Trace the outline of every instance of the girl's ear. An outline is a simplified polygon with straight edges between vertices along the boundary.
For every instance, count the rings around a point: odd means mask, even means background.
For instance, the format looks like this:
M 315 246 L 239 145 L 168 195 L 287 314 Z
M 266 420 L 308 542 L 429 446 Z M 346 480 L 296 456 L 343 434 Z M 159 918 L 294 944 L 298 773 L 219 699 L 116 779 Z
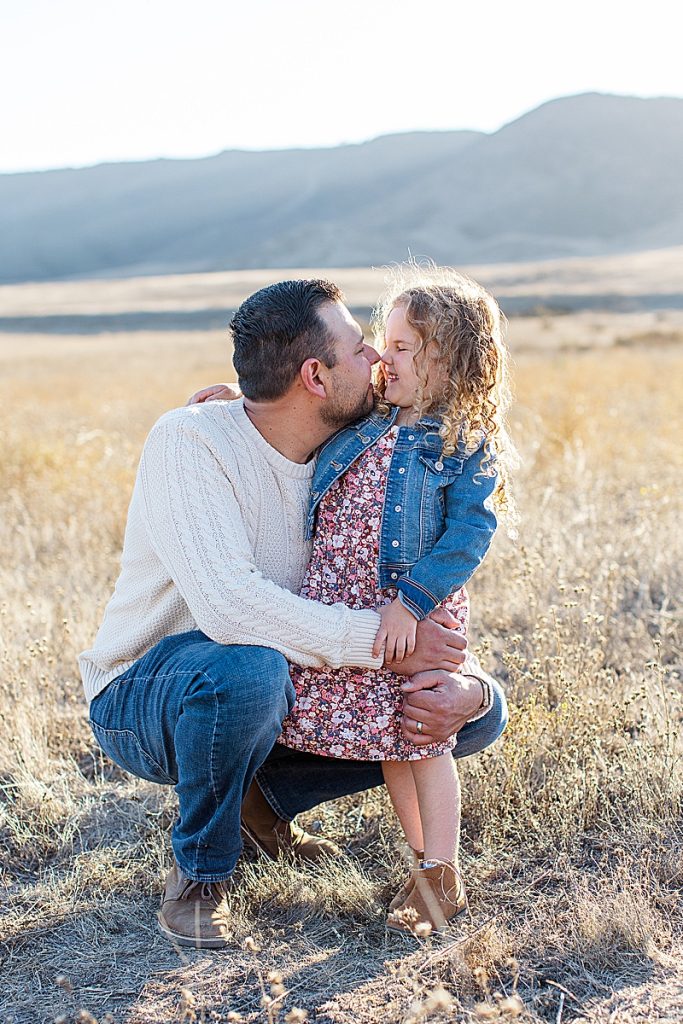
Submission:
M 310 358 L 305 360 L 300 369 L 300 376 L 305 389 L 311 394 L 319 398 L 323 399 L 327 398 L 327 392 L 325 384 L 320 375 L 321 370 L 327 369 L 321 361 L 314 358 Z

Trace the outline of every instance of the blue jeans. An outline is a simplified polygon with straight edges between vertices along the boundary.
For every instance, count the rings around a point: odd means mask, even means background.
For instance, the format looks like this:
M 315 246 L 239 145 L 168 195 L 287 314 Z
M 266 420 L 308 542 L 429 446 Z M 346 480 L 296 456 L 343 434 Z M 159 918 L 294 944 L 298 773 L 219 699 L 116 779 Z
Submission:
M 324 801 L 382 784 L 380 763 L 343 760 L 294 751 L 276 744 L 282 722 L 294 703 L 294 691 L 285 657 L 268 648 L 217 644 L 197 630 L 164 639 L 95 697 L 90 706 L 90 721 L 95 737 L 106 754 L 121 767 L 146 780 L 175 786 L 180 812 L 171 837 L 175 858 L 186 877 L 201 881 L 221 881 L 231 876 L 241 852 L 240 805 L 254 777 L 276 813 L 286 821 Z M 502 733 L 508 718 L 503 692 L 495 687 L 494 706 L 484 718 L 462 727 L 454 754 L 461 758 L 486 748 Z

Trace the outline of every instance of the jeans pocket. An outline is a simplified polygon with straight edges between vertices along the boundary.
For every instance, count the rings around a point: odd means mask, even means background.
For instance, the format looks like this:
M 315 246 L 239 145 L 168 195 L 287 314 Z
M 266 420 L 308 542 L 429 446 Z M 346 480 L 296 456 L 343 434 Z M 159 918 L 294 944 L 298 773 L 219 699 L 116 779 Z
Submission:
M 148 781 L 160 784 L 175 785 L 177 780 L 170 778 L 164 770 L 142 747 L 135 733 L 129 730 L 109 729 L 104 728 L 90 719 L 90 725 L 97 741 L 106 755 L 119 766 L 132 774 Z

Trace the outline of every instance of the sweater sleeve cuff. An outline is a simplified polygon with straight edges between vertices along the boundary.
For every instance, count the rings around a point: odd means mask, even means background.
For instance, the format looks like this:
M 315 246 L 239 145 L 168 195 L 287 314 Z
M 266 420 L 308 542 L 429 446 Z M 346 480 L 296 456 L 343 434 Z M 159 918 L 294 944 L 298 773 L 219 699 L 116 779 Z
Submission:
M 379 614 L 371 610 L 352 610 L 348 641 L 342 655 L 342 664 L 346 666 L 354 666 L 379 669 L 383 666 L 384 657 L 383 653 L 376 657 L 372 656 L 372 648 L 381 623 Z
M 459 674 L 465 677 L 475 679 L 481 684 L 482 690 L 482 701 L 478 710 L 468 719 L 468 723 L 477 721 L 486 715 L 493 705 L 493 678 L 487 673 L 482 668 L 477 657 L 467 650 L 465 661 L 460 669 Z

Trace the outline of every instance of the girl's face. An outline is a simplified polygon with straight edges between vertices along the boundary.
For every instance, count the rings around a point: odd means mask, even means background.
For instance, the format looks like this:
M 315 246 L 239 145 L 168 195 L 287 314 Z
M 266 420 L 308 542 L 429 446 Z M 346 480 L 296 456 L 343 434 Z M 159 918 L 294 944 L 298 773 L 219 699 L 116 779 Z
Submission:
M 420 337 L 407 320 L 404 306 L 395 306 L 387 318 L 385 334 L 385 348 L 381 357 L 381 369 L 386 382 L 385 397 L 389 403 L 404 409 L 409 409 L 414 406 L 418 392 L 420 382 L 416 372 L 415 355 L 421 344 Z M 428 345 L 417 357 L 420 361 L 428 359 L 428 380 L 430 385 L 436 375 L 437 367 L 431 364 L 437 362 L 430 358 Z
M 386 400 L 391 404 L 403 408 L 410 408 L 414 405 L 419 385 L 414 359 L 414 354 L 420 344 L 420 339 L 417 333 L 408 323 L 404 307 L 396 306 L 391 311 L 387 319 L 385 333 L 385 348 L 381 357 L 381 368 L 386 382 L 385 393 Z

